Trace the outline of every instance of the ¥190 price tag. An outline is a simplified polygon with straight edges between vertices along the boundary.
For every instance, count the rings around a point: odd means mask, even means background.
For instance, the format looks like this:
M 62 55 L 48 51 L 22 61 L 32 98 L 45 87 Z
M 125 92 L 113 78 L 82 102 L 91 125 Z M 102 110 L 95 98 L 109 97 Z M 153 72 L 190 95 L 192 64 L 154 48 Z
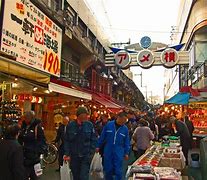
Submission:
M 44 60 L 44 64 L 43 66 L 44 70 L 48 71 L 48 72 L 53 74 L 55 75 L 59 75 L 60 71 L 60 61 L 57 54 L 53 53 L 54 52 L 49 52 L 45 51 Z

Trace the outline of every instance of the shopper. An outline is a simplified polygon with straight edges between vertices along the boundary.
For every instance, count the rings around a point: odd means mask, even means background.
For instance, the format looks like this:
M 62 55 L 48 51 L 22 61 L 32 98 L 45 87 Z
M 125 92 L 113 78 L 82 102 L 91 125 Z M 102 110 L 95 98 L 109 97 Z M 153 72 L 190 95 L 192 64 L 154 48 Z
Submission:
M 191 139 L 189 131 L 185 123 L 180 120 L 176 119 L 173 115 L 170 119 L 173 124 L 175 125 L 176 131 L 177 131 L 175 135 L 178 136 L 180 136 L 180 141 L 182 148 L 183 153 L 186 159 L 186 165 L 188 165 L 188 152 L 191 146 Z
M 59 158 L 58 156 L 59 168 L 56 170 L 59 171 L 60 171 L 60 166 L 63 166 L 63 162 L 64 150 L 64 145 L 66 130 L 66 128 L 69 122 L 69 118 L 70 117 L 66 116 L 63 118 L 63 122 L 59 127 L 57 131 L 57 135 L 55 141 L 55 143 L 57 143 L 59 147 L 58 150 Z
M 192 150 L 192 146 L 193 136 L 194 126 L 192 122 L 193 121 L 190 121 L 188 116 L 185 116 L 184 121 L 187 126 L 187 127 L 189 131 L 191 140 L 190 147 Z
M 146 150 L 150 147 L 150 141 L 154 139 L 154 136 L 152 132 L 148 126 L 149 125 L 147 121 L 143 119 L 140 119 L 139 122 L 139 127 L 137 127 L 134 133 L 132 139 L 133 137 L 133 139 L 136 143 L 137 147 L 137 151 L 135 151 L 135 156 L 137 159 L 142 155 L 144 154 Z
M 17 139 L 19 134 L 20 127 L 19 129 L 18 125 L 9 125 L 6 129 L 5 135 L 5 139 L 1 140 L 0 141 L 0 174 L 1 178 L 0 179 L 9 180 L 24 180 L 24 174 L 23 155 L 23 151 L 22 146 L 18 143 Z
M 41 126 L 41 120 L 35 119 L 35 115 L 33 111 L 26 111 L 24 115 L 24 120 L 22 123 L 21 131 L 19 137 L 19 142 L 23 145 L 24 155 L 25 176 L 25 179 L 35 180 L 38 179 L 35 172 L 34 167 L 34 165 L 40 162 L 40 154 L 44 154 L 47 149 L 47 147 L 43 130 Z
M 122 167 L 123 159 L 128 160 L 128 156 L 130 148 L 130 142 L 128 129 L 125 124 L 127 121 L 127 115 L 125 112 L 121 112 L 120 114 L 119 112 L 117 119 L 114 121 L 109 122 L 104 128 L 102 132 L 98 142 L 98 146 L 95 152 L 99 152 L 100 148 L 104 143 L 104 165 L 105 179 L 108 180 L 112 180 L 114 175 L 116 180 L 121 180 L 122 178 Z
M 100 136 L 103 129 L 106 124 L 108 123 L 109 119 L 107 114 L 103 114 L 102 116 L 101 114 L 100 121 L 97 121 L 96 124 L 96 135 L 99 136 Z
M 70 161 L 70 164 L 74 180 L 88 180 L 89 178 L 89 174 L 90 164 L 94 154 L 96 145 L 96 138 L 95 131 L 93 125 L 89 120 L 88 122 L 88 110 L 84 107 L 79 107 L 76 114 L 77 116 L 77 121 L 74 121 L 68 124 L 66 131 L 64 146 L 65 151 L 64 160 L 66 161 Z

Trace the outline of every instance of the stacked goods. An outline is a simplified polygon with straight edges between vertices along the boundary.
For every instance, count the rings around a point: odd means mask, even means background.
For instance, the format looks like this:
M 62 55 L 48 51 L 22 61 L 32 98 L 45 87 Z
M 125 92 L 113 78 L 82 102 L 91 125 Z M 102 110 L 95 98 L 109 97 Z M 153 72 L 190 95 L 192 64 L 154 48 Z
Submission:
M 156 167 L 154 168 L 154 172 L 156 175 L 157 179 L 162 180 L 181 180 L 181 176 L 179 172 L 173 168 L 167 167 Z
M 179 148 L 173 147 L 175 148 L 165 148 L 163 156 L 167 158 L 179 158 L 182 156 L 180 155 L 181 149 Z
M 158 166 L 160 161 L 162 157 L 163 152 L 163 148 L 159 146 L 154 146 L 150 149 L 148 149 L 150 150 L 146 152 L 136 163 L 136 165 L 150 165 L 154 167 L 157 167 Z
M 156 180 L 156 176 L 151 174 L 147 174 L 135 173 L 133 176 L 133 180 L 141 180 L 139 179 L 144 180 Z

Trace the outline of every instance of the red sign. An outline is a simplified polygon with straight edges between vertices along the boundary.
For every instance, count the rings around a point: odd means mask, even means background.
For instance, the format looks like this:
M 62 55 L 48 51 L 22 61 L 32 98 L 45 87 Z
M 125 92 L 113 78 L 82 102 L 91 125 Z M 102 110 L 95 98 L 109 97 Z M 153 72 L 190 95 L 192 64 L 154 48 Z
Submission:
M 139 52 L 137 56 L 137 61 L 140 66 L 144 68 L 148 68 L 151 67 L 154 62 L 154 58 L 152 52 L 149 50 L 143 50 Z
M 114 58 L 115 60 L 115 64 L 121 68 L 125 68 L 130 65 L 131 59 L 130 54 L 126 51 L 120 51 L 116 53 Z
M 176 50 L 171 48 L 167 48 L 169 49 L 164 50 L 161 55 L 161 62 L 162 62 L 164 66 L 169 67 L 174 67 L 178 62 L 179 58 L 178 54 Z

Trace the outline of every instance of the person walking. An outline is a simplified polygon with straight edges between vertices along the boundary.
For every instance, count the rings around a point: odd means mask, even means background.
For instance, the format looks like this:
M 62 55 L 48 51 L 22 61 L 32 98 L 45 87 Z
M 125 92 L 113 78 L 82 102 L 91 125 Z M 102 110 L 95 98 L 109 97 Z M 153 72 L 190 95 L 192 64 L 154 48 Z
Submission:
M 170 120 L 175 126 L 177 133 L 176 131 L 175 136 L 180 136 L 180 141 L 182 148 L 182 150 L 186 160 L 186 165 L 188 165 L 188 152 L 191 146 L 191 139 L 189 131 L 186 124 L 180 120 L 176 119 L 173 115 L 170 119 Z
M 22 146 L 18 143 L 17 139 L 19 134 L 20 127 L 19 129 L 18 125 L 10 125 L 6 128 L 5 135 L 5 139 L 0 140 L 0 175 L 2 179 L 7 180 L 24 180 L 24 174 L 23 155 L 23 151 Z
M 55 141 L 55 143 L 59 144 L 58 152 L 59 156 L 58 159 L 59 165 L 59 169 L 58 167 L 57 171 L 60 171 L 60 167 L 63 166 L 63 162 L 64 150 L 64 141 L 66 132 L 66 128 L 69 122 L 69 118 L 70 117 L 66 116 L 63 118 L 63 122 L 59 127 L 57 131 L 57 135 Z
M 184 121 L 187 126 L 187 127 L 189 131 L 191 140 L 191 143 L 190 146 L 191 144 L 190 149 L 192 149 L 192 145 L 193 137 L 194 126 L 192 122 L 193 121 L 190 121 L 188 116 L 185 116 Z
M 113 180 L 114 175 L 116 180 L 120 180 L 122 179 L 123 159 L 128 160 L 130 147 L 130 141 L 128 129 L 126 125 L 125 124 L 127 121 L 127 113 L 123 112 L 121 112 L 120 114 L 119 112 L 117 119 L 114 121 L 109 122 L 104 128 L 98 141 L 98 145 L 96 151 L 98 153 L 100 149 L 103 145 L 104 143 L 104 167 L 105 179 L 108 180 Z
M 79 107 L 76 114 L 77 116 L 77 121 L 74 121 L 68 124 L 66 130 L 64 145 L 64 161 L 68 161 L 70 162 L 70 166 L 74 180 L 89 180 L 89 175 L 90 165 L 94 154 L 97 141 L 95 132 L 93 124 L 89 121 L 88 120 L 88 110 L 84 107 Z
M 138 124 L 139 124 L 134 133 L 132 137 L 136 144 L 137 149 L 138 150 L 133 152 L 135 152 L 135 156 L 137 159 L 144 154 L 146 150 L 150 147 L 150 141 L 154 139 L 154 135 L 150 128 L 147 126 L 149 125 L 147 121 L 142 118 L 142 119 L 139 120 Z
M 24 120 L 22 123 L 22 125 L 19 137 L 19 143 L 23 145 L 24 157 L 25 175 L 25 179 L 36 180 L 38 179 L 34 169 L 34 165 L 39 163 L 40 161 L 40 154 L 44 154 L 47 149 L 47 147 L 44 132 L 41 126 L 41 120 L 36 119 L 33 111 L 26 111 L 24 115 Z

